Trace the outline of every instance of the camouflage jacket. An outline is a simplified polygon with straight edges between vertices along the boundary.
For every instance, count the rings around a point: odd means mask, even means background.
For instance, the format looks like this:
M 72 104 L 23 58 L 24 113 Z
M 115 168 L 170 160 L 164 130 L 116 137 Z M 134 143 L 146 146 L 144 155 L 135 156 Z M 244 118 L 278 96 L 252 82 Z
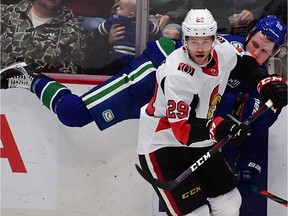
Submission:
M 77 73 L 82 70 L 82 62 L 84 58 L 84 54 L 83 49 L 85 44 L 84 33 L 81 25 L 74 16 L 70 9 L 65 7 L 61 7 L 55 16 L 48 22 L 35 28 L 34 27 L 29 16 L 30 11 L 33 3 L 29 0 L 23 0 L 18 4 L 6 6 L 1 12 L 1 34 L 0 38 L 1 44 L 1 68 L 5 67 L 17 61 L 24 61 L 28 64 L 30 64 L 40 71 L 45 72 L 54 72 Z

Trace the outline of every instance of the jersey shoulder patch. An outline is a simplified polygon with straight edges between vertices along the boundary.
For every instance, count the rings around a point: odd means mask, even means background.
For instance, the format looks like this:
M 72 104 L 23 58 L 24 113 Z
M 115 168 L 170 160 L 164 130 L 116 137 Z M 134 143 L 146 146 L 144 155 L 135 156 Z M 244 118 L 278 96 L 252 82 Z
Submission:
M 180 62 L 178 65 L 177 70 L 179 70 L 192 76 L 193 76 L 194 72 L 195 72 L 195 68 L 194 68 L 190 65 L 186 63 Z
M 236 50 L 237 54 L 240 53 L 238 54 L 243 54 L 245 51 L 243 47 L 243 44 L 241 42 L 237 41 L 231 41 L 230 43 Z

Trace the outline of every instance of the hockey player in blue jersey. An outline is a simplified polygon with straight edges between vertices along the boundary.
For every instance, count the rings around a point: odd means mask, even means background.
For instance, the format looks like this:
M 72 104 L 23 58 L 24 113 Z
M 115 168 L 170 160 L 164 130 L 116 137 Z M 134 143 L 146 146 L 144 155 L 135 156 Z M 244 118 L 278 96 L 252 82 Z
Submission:
M 236 174 L 239 180 L 239 189 L 242 195 L 246 197 L 243 201 L 241 210 L 244 215 L 250 214 L 257 215 L 265 215 L 267 210 L 265 206 L 267 201 L 256 195 L 251 194 L 251 186 L 256 185 L 262 188 L 267 188 L 268 152 L 268 129 L 274 122 L 277 118 L 280 108 L 277 114 L 270 112 L 265 113 L 262 117 L 251 126 L 251 135 L 241 145 L 236 148 L 235 147 L 225 146 L 222 151 L 228 163 Z M 240 52 L 248 51 L 252 53 L 260 64 L 265 68 L 269 57 L 276 55 L 280 48 L 286 40 L 287 28 L 285 24 L 281 20 L 274 16 L 267 16 L 257 22 L 256 26 L 252 29 L 247 38 L 230 35 L 222 36 L 226 39 Z M 263 103 L 259 94 L 255 89 L 248 84 L 241 83 L 236 79 L 229 79 L 227 87 L 217 111 L 217 115 L 225 115 L 230 113 L 240 121 L 244 120 L 259 108 Z M 256 201 L 263 208 L 255 208 L 255 203 L 253 200 L 258 200 Z M 271 43 L 272 40 L 275 44 Z
M 29 80 L 25 79 L 18 70 L 7 70 L 1 73 L 1 88 L 7 88 L 22 87 L 25 83 L 27 89 L 32 90 L 49 109 L 56 113 L 60 121 L 67 126 L 76 127 L 81 127 L 91 122 L 95 121 L 101 131 L 121 121 L 134 118 L 139 118 L 139 114 L 140 108 L 150 100 L 154 92 L 155 78 L 155 70 L 174 49 L 182 45 L 180 41 L 175 42 L 163 37 L 159 41 L 147 43 L 147 48 L 142 55 L 116 75 L 91 90 L 80 97 L 71 93 L 68 88 L 48 77 L 29 72 Z M 267 52 L 258 44 L 259 42 L 253 40 L 261 32 L 263 36 L 260 35 L 265 42 L 270 41 L 273 46 L 273 50 L 279 48 L 285 40 L 286 31 L 286 26 L 276 18 L 272 17 L 272 21 L 266 22 L 265 18 L 261 25 L 256 26 L 254 30 L 245 42 L 242 38 L 243 48 L 248 49 L 250 43 L 256 48 L 263 51 L 261 56 L 268 54 L 266 59 L 263 61 L 254 53 L 257 60 L 261 64 L 274 53 L 272 52 Z M 278 110 L 287 104 L 287 89 L 279 88 L 278 83 L 281 87 L 281 83 L 273 82 L 269 82 L 261 94 L 266 98 L 271 98 Z M 235 101 L 230 98 L 232 94 L 227 96 L 226 104 L 235 104 L 228 101 Z M 229 84 L 237 83 L 237 81 L 232 75 Z M 235 71 L 241 72 L 241 65 L 235 67 L 240 69 Z M 222 100 L 224 105 L 226 96 L 224 95 Z M 242 74 L 235 73 L 236 78 Z M 280 22 L 282 29 L 277 28 Z M 229 40 L 229 35 L 225 38 Z M 238 51 L 243 51 L 238 47 Z M 238 94 L 234 93 L 234 98 Z M 242 111 L 242 117 L 244 118 Z
M 277 114 L 270 112 L 265 113 L 262 117 L 251 126 L 251 135 L 241 145 L 236 148 L 225 146 L 222 151 L 227 161 L 231 166 L 234 172 L 238 174 L 239 182 L 239 188 L 242 195 L 246 197 L 243 201 L 242 205 L 246 212 L 242 212 L 245 216 L 249 212 L 254 215 L 265 215 L 267 210 L 265 207 L 267 201 L 256 195 L 251 195 L 251 185 L 256 185 L 262 188 L 267 188 L 268 152 L 268 129 L 278 117 L 279 109 Z M 260 64 L 265 67 L 270 56 L 276 55 L 280 48 L 286 40 L 287 28 L 276 16 L 267 16 L 257 22 L 255 26 L 250 33 L 247 38 L 243 38 L 235 36 L 228 36 L 226 37 L 235 48 L 240 52 L 247 50 L 252 53 Z M 230 79 L 217 112 L 218 115 L 223 115 L 231 113 L 240 121 L 244 121 L 247 117 L 257 110 L 263 103 L 259 94 L 255 89 L 246 83 L 240 83 L 236 80 Z M 263 208 L 255 208 L 252 200 L 256 199 Z M 269 43 L 269 40 L 275 43 Z

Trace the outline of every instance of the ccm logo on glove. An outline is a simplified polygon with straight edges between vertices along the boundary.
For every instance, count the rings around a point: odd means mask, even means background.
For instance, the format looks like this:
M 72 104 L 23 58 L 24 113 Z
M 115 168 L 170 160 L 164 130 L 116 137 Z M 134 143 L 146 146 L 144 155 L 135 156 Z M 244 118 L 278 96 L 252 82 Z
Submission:
M 259 81 L 258 86 L 257 84 L 257 88 L 258 92 L 262 92 L 261 91 L 265 85 L 270 84 L 272 82 L 284 82 L 285 84 L 285 79 L 283 77 L 277 76 L 271 76 L 266 78 L 265 78 Z

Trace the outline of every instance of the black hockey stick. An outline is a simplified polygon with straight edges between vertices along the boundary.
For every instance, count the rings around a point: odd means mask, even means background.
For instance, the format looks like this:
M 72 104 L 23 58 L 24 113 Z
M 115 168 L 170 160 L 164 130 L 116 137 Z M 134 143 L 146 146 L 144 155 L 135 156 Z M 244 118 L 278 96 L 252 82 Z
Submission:
M 287 200 L 286 200 L 275 195 L 263 189 L 259 189 L 257 186 L 253 185 L 252 185 L 250 189 L 250 191 L 251 191 L 257 194 L 261 195 L 278 203 L 286 207 L 288 207 L 288 203 Z
M 198 168 L 213 155 L 222 147 L 228 143 L 230 139 L 232 139 L 233 135 L 229 134 L 219 142 L 216 144 L 206 153 L 200 158 L 181 174 L 174 180 L 166 181 L 159 180 L 154 178 L 148 173 L 144 171 L 136 164 L 135 165 L 137 170 L 143 178 L 149 182 L 152 186 L 164 189 L 171 190 L 172 190 L 183 181 L 192 173 Z M 247 125 L 251 124 L 253 122 L 267 110 L 271 108 L 273 104 L 271 100 L 269 100 L 254 113 L 244 122 L 243 123 Z

